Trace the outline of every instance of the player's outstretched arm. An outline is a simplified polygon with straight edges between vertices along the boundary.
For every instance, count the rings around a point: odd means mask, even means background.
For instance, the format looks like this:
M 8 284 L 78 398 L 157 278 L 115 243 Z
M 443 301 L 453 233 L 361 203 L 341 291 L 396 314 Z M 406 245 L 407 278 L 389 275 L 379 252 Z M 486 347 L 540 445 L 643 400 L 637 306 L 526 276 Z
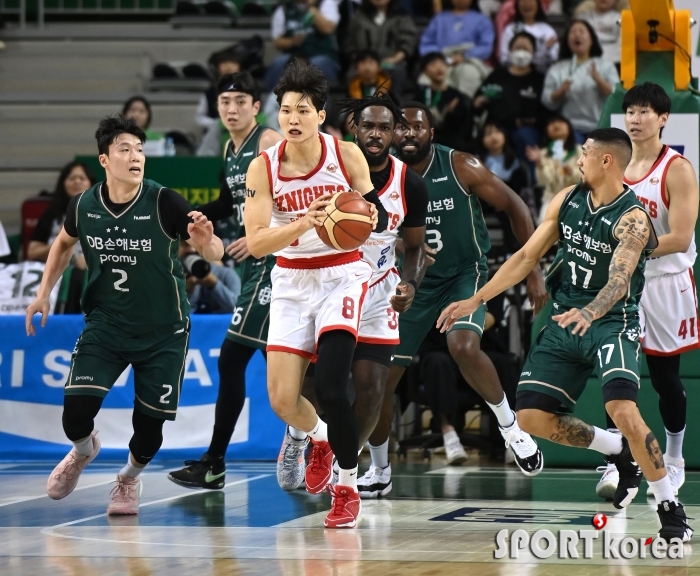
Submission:
M 635 208 L 623 215 L 615 226 L 614 236 L 620 241 L 612 256 L 608 281 L 593 301 L 581 310 L 574 308 L 553 318 L 563 329 L 575 322 L 572 333 L 583 336 L 592 323 L 603 316 L 622 298 L 626 295 L 632 275 L 637 267 L 640 255 L 647 245 L 652 231 L 652 226 L 646 212 L 640 208 Z
M 33 316 L 37 313 L 42 313 L 41 326 L 45 326 L 50 309 L 49 297 L 55 285 L 67 267 L 73 254 L 73 249 L 79 238 L 70 236 L 63 227 L 52 245 L 48 255 L 41 283 L 34 301 L 27 307 L 25 323 L 27 335 L 35 335 L 35 329 L 32 323 Z
M 521 249 L 503 264 L 490 281 L 479 290 L 472 298 L 453 303 L 444 309 L 437 322 L 437 327 L 443 332 L 449 330 L 458 319 L 473 313 L 484 303 L 521 281 L 534 269 L 539 266 L 540 260 L 549 249 L 559 238 L 559 211 L 565 197 L 571 189 L 570 187 L 557 194 L 548 207 L 544 220 Z
M 529 209 L 520 196 L 492 173 L 474 156 L 464 153 L 459 153 L 454 156 L 455 171 L 463 186 L 469 189 L 481 199 L 507 214 L 514 234 L 521 246 L 525 245 L 534 232 L 535 228 Z M 535 267 L 527 277 L 527 295 L 537 314 L 544 306 L 548 298 L 541 268 Z
M 650 256 L 657 257 L 675 253 L 683 253 L 687 251 L 692 240 L 698 216 L 698 209 L 700 202 L 700 195 L 698 189 L 698 184 L 694 170 L 691 163 L 684 160 L 674 161 L 669 166 L 666 179 L 667 194 L 669 199 L 668 218 L 670 233 L 658 237 L 659 245 Z
M 218 261 L 223 258 L 224 250 L 222 240 L 213 233 L 213 224 L 205 215 L 200 212 L 195 210 L 188 213 L 188 216 L 193 220 L 188 225 L 187 230 L 189 237 L 187 243 L 194 247 L 206 260 L 213 261 Z
M 366 200 L 372 204 L 372 217 L 375 231 L 380 232 L 384 231 L 388 224 L 388 213 L 381 202 L 371 181 L 369 167 L 365 158 L 360 149 L 354 143 L 339 141 L 340 154 L 344 165 L 348 174 L 352 188 L 361 194 Z
M 325 194 L 315 199 L 309 206 L 307 213 L 301 218 L 283 226 L 270 228 L 273 205 L 272 193 L 268 176 L 265 158 L 261 155 L 252 161 L 249 167 L 246 178 L 246 194 L 244 214 L 244 223 L 248 240 L 248 250 L 253 257 L 259 258 L 283 249 L 291 244 L 307 231 L 316 226 L 321 226 L 325 215 L 325 207 L 329 204 L 330 194 Z

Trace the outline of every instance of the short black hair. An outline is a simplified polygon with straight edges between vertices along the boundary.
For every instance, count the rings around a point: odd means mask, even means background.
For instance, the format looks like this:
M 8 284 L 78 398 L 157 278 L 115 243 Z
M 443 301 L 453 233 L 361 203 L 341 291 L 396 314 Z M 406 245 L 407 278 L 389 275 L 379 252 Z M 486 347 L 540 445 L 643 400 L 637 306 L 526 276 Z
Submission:
M 287 92 L 297 92 L 308 98 L 317 111 L 323 110 L 327 101 L 329 90 L 327 78 L 320 69 L 301 58 L 295 57 L 290 60 L 283 71 L 278 82 L 273 91 L 277 99 L 278 104 L 281 105 L 283 97 Z
M 251 95 L 254 103 L 260 101 L 260 89 L 257 83 L 253 77 L 249 72 L 240 72 L 236 73 L 223 75 L 217 84 L 217 95 L 227 92 L 241 92 Z
M 142 144 L 146 142 L 146 134 L 136 123 L 133 119 L 126 119 L 121 113 L 113 116 L 108 116 L 101 120 L 95 135 L 97 142 L 99 154 L 104 154 L 108 155 L 109 146 L 115 141 L 118 136 L 125 133 L 133 135 L 140 139 Z
M 569 119 L 561 113 L 555 111 L 550 113 L 545 124 L 545 136 L 544 141 L 545 147 L 549 140 L 546 135 L 546 128 L 550 123 L 557 122 L 562 122 L 568 125 L 569 134 L 563 143 L 563 147 L 568 153 L 575 149 L 577 144 L 575 130 Z
M 660 85 L 649 82 L 642 83 L 644 84 L 634 86 L 625 93 L 622 104 L 622 111 L 625 113 L 630 106 L 648 106 L 658 115 L 671 113 L 671 100 L 667 93 Z
M 608 128 L 601 128 L 594 130 L 588 134 L 588 138 L 596 142 L 613 148 L 618 152 L 617 156 L 622 165 L 623 169 L 628 165 L 632 155 L 632 143 L 630 138 L 625 131 L 618 128 L 610 127 Z
M 517 39 L 522 37 L 527 39 L 531 44 L 533 48 L 533 52 L 537 50 L 537 41 L 535 37 L 530 33 L 524 30 L 522 30 L 514 34 L 510 41 L 508 46 L 509 50 L 512 49 L 513 44 Z
M 447 64 L 447 60 L 445 56 L 440 52 L 429 52 L 422 57 L 420 61 L 420 70 L 423 70 L 435 60 L 440 60 Z
M 213 53 L 209 59 L 209 63 L 211 66 L 218 67 L 221 63 L 228 62 L 234 62 L 238 63 L 242 68 L 243 64 L 243 59 L 234 50 L 226 49 L 221 51 Z
M 589 57 L 601 57 L 603 54 L 603 50 L 596 32 L 588 21 L 581 19 L 574 19 L 569 22 L 560 43 L 559 60 L 565 60 L 573 58 L 573 53 L 568 43 L 568 36 L 571 29 L 575 24 L 581 24 L 585 26 L 590 34 L 592 43 L 590 48 Z
M 399 103 L 398 97 L 391 91 L 379 87 L 373 95 L 358 99 L 349 98 L 335 101 L 334 103 L 339 109 L 339 114 L 343 117 L 346 113 L 353 116 L 353 125 L 358 126 L 360 116 L 363 110 L 369 107 L 375 106 L 387 108 L 394 118 L 394 125 L 405 122 Z
M 374 50 L 370 49 L 365 49 L 357 52 L 352 62 L 356 65 L 361 62 L 366 60 L 371 59 L 375 61 L 379 64 L 381 64 L 381 58 L 378 53 Z
M 537 12 L 535 16 L 535 21 L 547 22 L 547 16 L 543 8 L 541 0 L 537 0 L 538 7 Z M 523 22 L 523 18 L 519 8 L 518 0 L 515 0 L 515 11 L 514 22 Z
M 133 103 L 139 101 L 143 103 L 148 113 L 148 119 L 146 125 L 146 129 L 150 126 L 152 115 L 151 106 L 149 101 L 143 96 L 138 95 L 134 96 L 127 100 L 123 107 L 122 114 L 124 117 Z
M 407 109 L 419 109 L 424 112 L 428 120 L 429 127 L 432 129 L 435 125 L 435 119 L 431 110 L 430 111 L 430 107 L 423 103 L 416 101 L 406 101 L 401 107 L 402 111 L 405 111 Z

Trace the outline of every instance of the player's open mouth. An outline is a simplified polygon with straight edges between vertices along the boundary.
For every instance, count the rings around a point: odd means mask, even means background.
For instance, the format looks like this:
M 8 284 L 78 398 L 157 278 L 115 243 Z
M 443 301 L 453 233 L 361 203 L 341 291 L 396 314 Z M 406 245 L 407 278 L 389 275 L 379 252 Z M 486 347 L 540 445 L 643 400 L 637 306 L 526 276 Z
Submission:
M 139 167 L 133 167 L 128 170 L 133 174 L 141 174 L 141 168 Z
M 296 129 L 291 129 L 290 131 L 289 129 L 289 134 L 293 136 L 296 136 L 301 135 L 301 131 Z
M 418 145 L 413 143 L 409 144 L 402 144 L 401 149 L 405 152 L 416 152 L 418 149 Z
M 379 145 L 374 144 L 367 146 L 367 150 L 371 153 L 374 154 L 378 154 L 382 152 L 383 151 L 383 147 Z

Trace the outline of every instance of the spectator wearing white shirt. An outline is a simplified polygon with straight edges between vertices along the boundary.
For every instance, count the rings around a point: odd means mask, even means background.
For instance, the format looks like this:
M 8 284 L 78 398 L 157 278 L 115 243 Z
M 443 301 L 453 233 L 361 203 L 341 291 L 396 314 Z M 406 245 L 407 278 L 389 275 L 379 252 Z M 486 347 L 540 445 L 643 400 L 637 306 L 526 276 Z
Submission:
M 606 99 L 611 94 L 619 80 L 619 75 L 614 64 L 602 58 L 602 49 L 594 30 L 586 20 L 572 20 L 566 31 L 559 61 L 551 67 L 547 73 L 542 98 L 543 104 L 551 110 L 558 111 L 570 121 L 576 132 L 577 143 L 584 143 L 587 133 L 597 128 Z
M 620 35 L 621 31 L 618 22 L 621 18 L 621 10 L 629 7 L 628 0 L 586 0 L 575 9 L 574 17 L 588 21 L 596 32 L 602 47 L 604 58 L 615 64 L 620 63 L 621 43 Z
M 269 88 L 273 88 L 277 83 L 281 74 L 289 60 L 295 56 L 304 57 L 321 70 L 329 81 L 337 80 L 340 68 L 335 31 L 340 20 L 340 15 L 336 0 L 289 0 L 276 8 L 272 15 L 271 32 L 275 47 L 284 53 L 274 60 L 267 70 L 266 81 Z
M 557 34 L 547 21 L 547 17 L 539 0 L 516 0 L 514 21 L 506 26 L 500 39 L 499 50 L 500 63 L 504 66 L 508 66 L 509 56 L 509 45 L 516 32 L 525 31 L 531 34 L 536 40 L 536 48 L 533 60 L 534 67 L 540 72 L 544 74 L 552 63 L 558 59 L 560 49 Z

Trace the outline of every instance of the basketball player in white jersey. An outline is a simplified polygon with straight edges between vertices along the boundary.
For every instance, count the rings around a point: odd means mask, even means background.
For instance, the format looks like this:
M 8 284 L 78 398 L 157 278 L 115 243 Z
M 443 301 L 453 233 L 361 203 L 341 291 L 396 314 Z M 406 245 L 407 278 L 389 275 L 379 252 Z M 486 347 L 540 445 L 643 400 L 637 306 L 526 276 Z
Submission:
M 388 227 L 382 232 L 373 232 L 362 248 L 362 259 L 372 266 L 372 276 L 363 306 L 358 341 L 353 360 L 352 373 L 356 396 L 353 406 L 357 422 L 360 448 L 365 444 L 378 421 L 395 345 L 399 343 L 398 314 L 408 310 L 425 271 L 424 237 L 428 197 L 427 187 L 421 178 L 401 161 L 389 155 L 395 127 L 403 118 L 400 108 L 389 94 L 382 93 L 360 99 L 348 99 L 336 103 L 342 111 L 351 113 L 356 130 L 356 141 L 369 166 L 372 183 L 388 213 Z M 286 434 L 278 463 L 278 482 L 284 490 L 296 490 L 300 481 L 299 469 L 303 464 L 305 433 L 291 428 Z M 392 488 L 388 461 L 376 470 L 374 466 L 358 482 L 359 493 L 362 498 L 389 494 Z M 401 275 L 396 268 L 396 245 L 400 230 L 402 238 L 404 255 Z M 313 392 L 305 382 L 302 394 L 316 405 Z M 389 475 L 389 480 L 383 484 L 376 479 L 384 473 Z
M 696 290 L 692 268 L 696 260 L 695 231 L 699 201 L 698 182 L 692 166 L 681 154 L 661 142 L 661 136 L 671 109 L 671 100 L 661 86 L 648 82 L 632 88 L 625 94 L 622 107 L 625 114 L 625 125 L 633 146 L 632 158 L 625 172 L 625 183 L 633 189 L 650 216 L 660 243 L 646 263 L 645 285 L 639 306 L 642 346 L 647 359 L 651 382 L 659 397 L 659 407 L 666 432 L 665 466 L 676 496 L 685 479 L 682 445 L 686 422 L 686 393 L 680 378 L 680 354 L 700 346 L 698 327 Z M 595 492 L 601 497 L 611 499 L 620 477 L 614 464 L 608 464 Z M 609 419 L 607 428 L 614 429 L 614 425 Z
M 272 408 L 283 421 L 311 437 L 313 447 L 305 477 L 307 492 L 316 493 L 324 491 L 331 480 L 333 454 L 338 459 L 339 483 L 329 488 L 334 501 L 323 525 L 330 528 L 356 527 L 362 507 L 357 489 L 357 424 L 347 393 L 347 385 L 357 338 L 362 306 L 372 274 L 372 268 L 361 259 L 359 250 L 340 252 L 322 243 L 313 227 L 321 225 L 332 192 L 355 190 L 373 204 L 372 215 L 377 231 L 383 231 L 387 224 L 387 215 L 372 184 L 367 163 L 355 144 L 342 142 L 317 130 L 325 119 L 324 107 L 328 93 L 327 79 L 319 69 L 300 60 L 293 60 L 287 65 L 274 92 L 280 105 L 279 122 L 285 139 L 253 160 L 248 170 L 244 220 L 250 253 L 256 258 L 271 253 L 277 254 L 277 263 L 272 272 L 272 292 L 267 346 L 268 390 Z M 311 403 L 300 395 L 302 380 L 309 361 L 316 357 L 315 379 L 317 399 L 328 424 L 321 421 Z

